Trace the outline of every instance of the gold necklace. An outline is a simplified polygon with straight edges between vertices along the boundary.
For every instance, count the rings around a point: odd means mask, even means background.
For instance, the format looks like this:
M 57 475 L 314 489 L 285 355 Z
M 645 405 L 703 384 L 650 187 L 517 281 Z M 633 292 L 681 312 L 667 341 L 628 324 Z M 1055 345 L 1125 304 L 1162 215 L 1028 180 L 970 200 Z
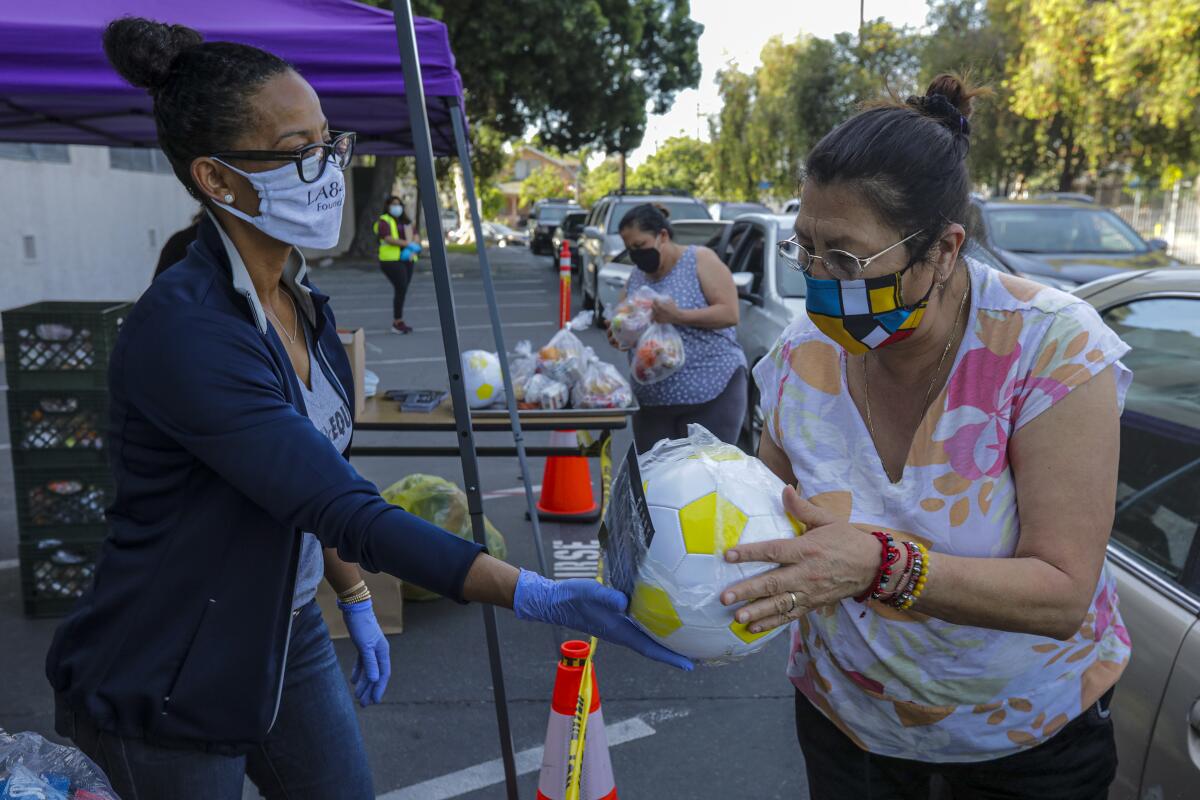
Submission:
M 949 338 L 929 383 L 925 396 L 922 411 L 922 419 L 928 408 L 932 391 L 954 341 L 963 310 L 970 292 L 969 274 L 968 277 L 968 286 L 964 292 L 957 311 Z M 874 442 L 875 438 L 869 395 L 869 384 L 867 364 L 867 353 L 863 357 L 864 400 L 868 430 Z
M 278 324 L 279 331 L 287 337 L 290 343 L 295 344 L 298 334 L 298 310 L 294 301 L 289 292 L 284 291 L 284 294 L 292 305 L 294 316 L 294 323 L 292 333 L 289 335 L 282 322 L 274 312 L 269 307 L 265 309 L 267 312 Z

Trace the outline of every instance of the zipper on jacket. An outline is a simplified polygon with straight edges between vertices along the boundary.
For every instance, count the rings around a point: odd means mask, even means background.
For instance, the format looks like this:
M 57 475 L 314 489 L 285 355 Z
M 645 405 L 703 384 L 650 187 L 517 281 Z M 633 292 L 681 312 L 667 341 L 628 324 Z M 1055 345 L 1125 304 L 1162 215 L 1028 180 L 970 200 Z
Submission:
M 270 733 L 277 719 L 281 703 L 282 693 L 284 686 L 284 680 L 286 673 L 286 665 L 289 652 L 290 640 L 295 613 L 289 607 L 288 616 L 287 631 L 284 646 L 273 714 L 267 730 L 268 735 Z

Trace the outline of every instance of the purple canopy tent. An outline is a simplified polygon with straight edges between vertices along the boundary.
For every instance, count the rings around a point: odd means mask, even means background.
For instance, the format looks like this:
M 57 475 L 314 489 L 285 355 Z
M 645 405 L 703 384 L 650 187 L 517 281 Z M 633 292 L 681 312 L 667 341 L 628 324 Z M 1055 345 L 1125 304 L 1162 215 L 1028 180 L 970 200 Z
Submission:
M 208 40 L 230 40 L 258 46 L 287 59 L 314 86 L 334 129 L 358 131 L 360 152 L 399 155 L 413 155 L 412 133 L 392 13 L 347 0 L 208 0 L 202 3 L 156 0 L 62 0 L 51 8 L 35 3 L 5 3 L 0 12 L 0 140 L 122 146 L 152 146 L 157 138 L 148 93 L 126 84 L 108 64 L 99 41 L 105 23 L 121 16 L 141 16 L 187 25 L 201 31 Z M 428 112 L 435 155 L 448 156 L 456 154 L 448 108 L 461 103 L 462 87 L 444 24 L 435 20 L 414 18 L 424 96 L 432 98 Z
M 110 20 L 124 16 L 141 16 L 194 27 L 209 40 L 229 40 L 255 45 L 287 59 L 315 87 L 333 129 L 357 131 L 361 152 L 415 156 L 420 196 L 430 241 L 430 253 L 461 458 L 474 540 L 485 543 L 478 463 L 460 362 L 457 326 L 434 171 L 434 156 L 457 156 L 463 168 L 495 343 L 502 355 L 506 349 L 471 176 L 461 82 L 443 23 L 413 16 L 408 0 L 393 0 L 394 15 L 351 0 L 208 0 L 198 4 L 175 0 L 61 0 L 52 7 L 12 2 L 0 5 L 0 141 L 123 146 L 155 146 L 156 134 L 148 94 L 125 84 L 105 60 L 100 34 Z M 516 774 L 494 608 L 482 605 L 508 797 L 517 798 Z M 545 557 L 507 358 L 500 358 L 506 395 L 539 562 L 545 574 Z

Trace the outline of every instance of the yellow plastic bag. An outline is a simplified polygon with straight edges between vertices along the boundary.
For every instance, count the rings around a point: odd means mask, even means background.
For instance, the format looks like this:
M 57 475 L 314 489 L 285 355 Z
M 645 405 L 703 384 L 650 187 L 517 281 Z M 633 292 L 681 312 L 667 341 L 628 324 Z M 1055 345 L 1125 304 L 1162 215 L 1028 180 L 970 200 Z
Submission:
M 466 494 L 455 483 L 437 476 L 413 473 L 384 490 L 381 495 L 389 503 L 399 506 L 420 517 L 468 541 L 473 538 Z M 489 555 L 502 560 L 506 559 L 506 545 L 503 536 L 485 517 L 485 533 Z M 436 600 L 441 596 L 406 581 L 402 587 L 405 600 L 420 601 Z

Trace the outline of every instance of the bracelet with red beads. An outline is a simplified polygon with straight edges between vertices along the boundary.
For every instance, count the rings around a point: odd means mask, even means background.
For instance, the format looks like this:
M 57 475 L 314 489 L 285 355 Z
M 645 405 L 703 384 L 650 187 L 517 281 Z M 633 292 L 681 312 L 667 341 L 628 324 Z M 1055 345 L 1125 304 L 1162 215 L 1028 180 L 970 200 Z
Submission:
M 853 599 L 857 602 L 864 603 L 869 599 L 879 600 L 883 595 L 889 591 L 888 587 L 891 580 L 894 566 L 899 560 L 900 556 L 899 550 L 894 544 L 893 537 L 889 534 L 875 530 L 870 534 L 876 538 L 880 545 L 881 551 L 879 567 L 869 589 Z

